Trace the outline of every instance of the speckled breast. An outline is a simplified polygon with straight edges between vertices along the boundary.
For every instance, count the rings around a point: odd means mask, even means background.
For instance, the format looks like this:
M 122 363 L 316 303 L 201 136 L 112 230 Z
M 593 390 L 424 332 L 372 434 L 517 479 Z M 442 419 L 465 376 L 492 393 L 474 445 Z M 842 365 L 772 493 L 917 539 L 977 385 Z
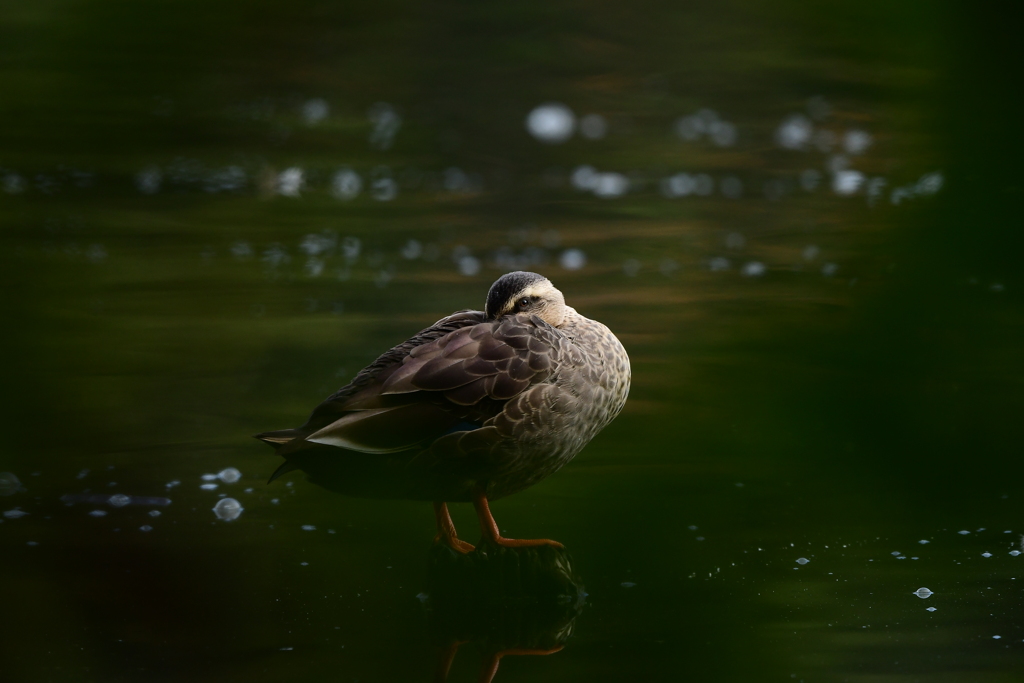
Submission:
M 538 410 L 536 427 L 508 446 L 508 459 L 493 471 L 487 487 L 488 497 L 494 499 L 525 489 L 558 470 L 584 448 L 623 408 L 629 391 L 631 374 L 628 355 L 620 342 L 605 325 L 582 316 L 571 309 L 560 329 L 567 337 L 558 355 L 556 369 L 545 383 L 558 390 L 547 392 L 556 396 L 544 410 Z

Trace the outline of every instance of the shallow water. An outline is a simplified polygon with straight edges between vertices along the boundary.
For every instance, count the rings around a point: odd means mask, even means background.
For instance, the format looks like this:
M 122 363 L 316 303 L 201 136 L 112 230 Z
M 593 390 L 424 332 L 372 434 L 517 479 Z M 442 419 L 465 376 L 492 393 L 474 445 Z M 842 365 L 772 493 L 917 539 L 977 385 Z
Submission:
M 7 58 L 0 69 L 0 277 L 5 293 L 4 430 L 0 483 L 0 582 L 5 592 L 0 644 L 4 680 L 440 680 L 475 680 L 503 649 L 536 651 L 501 658 L 495 681 L 687 678 L 710 680 L 1011 680 L 1024 663 L 1020 394 L 1019 174 L 1004 56 L 975 51 L 990 36 L 947 8 L 867 5 L 827 12 L 798 5 L 653 5 L 645 12 L 518 3 L 512 8 L 399 4 L 341 9 L 309 3 L 139 4 L 20 4 L 0 14 Z M 559 539 L 568 554 L 494 555 L 467 563 L 433 549 L 433 516 L 427 503 L 344 498 L 313 486 L 298 473 L 265 483 L 280 461 L 251 434 L 300 424 L 312 408 L 381 352 L 453 310 L 480 307 L 493 279 L 519 267 L 547 274 L 577 310 L 613 328 L 632 357 L 633 387 L 625 411 L 562 472 L 492 507 L 504 534 Z M 472 509 L 456 504 L 452 513 L 464 539 L 478 538 Z

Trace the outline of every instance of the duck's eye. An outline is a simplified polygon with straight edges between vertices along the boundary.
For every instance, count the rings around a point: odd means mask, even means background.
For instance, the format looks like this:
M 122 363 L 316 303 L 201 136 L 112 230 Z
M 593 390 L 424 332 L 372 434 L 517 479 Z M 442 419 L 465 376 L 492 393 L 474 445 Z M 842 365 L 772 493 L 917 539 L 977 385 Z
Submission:
M 521 299 L 520 299 L 518 303 L 519 307 L 522 308 L 528 307 L 532 302 L 530 298 L 529 297 L 525 297 Z

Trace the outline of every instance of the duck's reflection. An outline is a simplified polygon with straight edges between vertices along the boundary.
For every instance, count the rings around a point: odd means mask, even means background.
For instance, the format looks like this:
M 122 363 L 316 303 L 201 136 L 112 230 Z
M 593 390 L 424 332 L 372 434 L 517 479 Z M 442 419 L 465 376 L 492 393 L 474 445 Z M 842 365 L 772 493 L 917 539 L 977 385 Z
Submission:
M 431 552 L 425 605 L 428 611 L 430 626 L 440 651 L 435 676 L 437 683 L 446 681 L 459 647 L 470 642 L 477 643 L 485 653 L 478 681 L 489 682 L 493 680 L 502 657 L 513 655 L 547 655 L 559 652 L 572 632 L 575 620 L 582 610 L 586 595 L 578 576 L 574 573 L 569 555 L 564 549 L 548 546 L 528 548 L 508 548 L 484 541 L 474 552 L 463 554 L 436 543 Z

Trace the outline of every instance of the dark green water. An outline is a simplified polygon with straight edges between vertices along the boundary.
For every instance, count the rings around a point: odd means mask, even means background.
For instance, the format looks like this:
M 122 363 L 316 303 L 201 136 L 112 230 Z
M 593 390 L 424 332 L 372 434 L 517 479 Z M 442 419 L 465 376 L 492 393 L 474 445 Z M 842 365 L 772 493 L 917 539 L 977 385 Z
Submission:
M 1022 435 L 1021 176 L 1014 24 L 927 3 L 813 7 L 803 3 L 383 3 L 14 2 L 0 10 L 0 277 L 3 290 L 3 438 L 0 465 L 23 485 L 0 499 L 0 678 L 6 681 L 427 681 L 458 642 L 449 681 L 472 681 L 497 650 L 564 648 L 546 656 L 504 656 L 495 680 L 1010 681 L 1024 668 L 1023 558 Z M 278 460 L 250 434 L 301 424 L 309 410 L 385 349 L 453 310 L 481 306 L 491 281 L 517 267 L 547 274 L 580 312 L 610 325 L 631 353 L 634 385 L 624 413 L 563 471 L 493 508 L 508 536 L 558 538 L 570 556 L 498 557 L 481 569 L 432 552 L 433 520 L 429 504 L 341 498 L 292 475 L 267 486 Z M 544 143 L 526 129 L 529 112 L 552 101 L 570 108 L 577 124 L 568 140 Z M 219 520 L 212 507 L 227 496 L 245 509 L 234 521 Z M 453 508 L 463 537 L 477 538 L 471 509 Z M 237 483 L 202 479 L 232 466 L 242 473 Z

